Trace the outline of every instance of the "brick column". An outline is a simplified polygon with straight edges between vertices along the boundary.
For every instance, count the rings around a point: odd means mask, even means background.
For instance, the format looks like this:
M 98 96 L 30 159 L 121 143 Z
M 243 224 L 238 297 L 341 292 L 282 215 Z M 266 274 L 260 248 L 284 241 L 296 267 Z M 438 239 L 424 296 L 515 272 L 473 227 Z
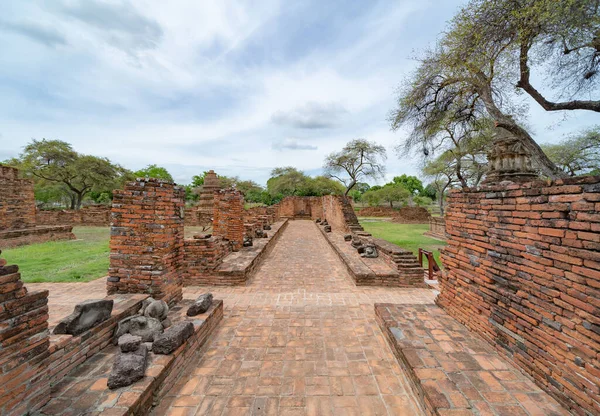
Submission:
M 48 310 L 47 302 L 48 290 L 29 292 L 23 284 L 17 266 L 12 265 L 8 266 L 4 260 L 0 258 L 0 414 L 25 414 L 42 406 L 50 397 L 50 386 L 44 376 L 47 363 L 44 359 L 49 355 Z
M 33 181 L 20 178 L 18 169 L 0 165 L 0 231 L 31 228 L 36 226 L 36 219 L 34 189 Z
M 232 188 L 215 192 L 215 200 L 213 220 L 213 235 L 216 237 L 221 237 L 230 241 L 233 251 L 237 251 L 242 247 L 244 234 L 244 199 L 242 193 L 236 190 Z
M 181 270 L 183 259 L 184 215 L 184 190 L 166 181 L 146 178 L 127 184 L 124 189 L 114 191 L 114 195 L 111 216 L 112 220 L 110 247 L 110 265 L 107 286 L 107 294 L 120 293 L 147 293 L 157 299 L 163 299 L 169 303 L 176 302 L 182 298 L 183 280 Z

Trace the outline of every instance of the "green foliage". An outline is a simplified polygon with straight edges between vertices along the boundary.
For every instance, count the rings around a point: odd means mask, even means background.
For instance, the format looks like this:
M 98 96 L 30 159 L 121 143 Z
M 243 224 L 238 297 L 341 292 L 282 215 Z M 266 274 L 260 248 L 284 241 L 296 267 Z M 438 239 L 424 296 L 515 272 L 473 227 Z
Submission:
M 410 176 L 403 174 L 404 175 L 394 177 L 392 182 L 403 187 L 412 195 L 423 192 L 423 185 L 420 179 L 415 176 Z
M 595 174 L 600 168 L 600 126 L 596 126 L 569 137 L 557 144 L 552 144 L 542 145 L 542 147 L 551 160 L 565 172 L 571 176 L 590 174 Z
M 394 202 L 406 202 L 410 197 L 410 192 L 400 184 L 394 183 L 390 183 L 380 187 L 373 187 L 362 195 L 362 199 L 371 206 L 378 206 L 382 201 L 390 204 L 392 208 Z
M 426 207 L 431 205 L 433 201 L 432 198 L 430 198 L 426 196 L 416 196 L 413 198 L 413 202 L 418 206 L 422 207 Z
M 165 180 L 170 182 L 174 182 L 173 178 L 166 168 L 158 166 L 155 164 L 151 164 L 144 168 L 135 172 L 135 176 L 137 177 L 152 178 Z
M 282 168 L 277 168 L 272 171 L 272 176 L 267 182 L 267 190 L 270 196 L 277 201 L 286 196 L 321 196 L 331 194 L 344 194 L 345 187 L 339 182 L 324 176 L 317 176 L 314 179 L 293 167 L 286 167 Z
M 433 200 L 437 199 L 437 187 L 432 183 L 431 183 L 426 186 L 421 194 L 421 196 L 427 197 Z
M 113 164 L 107 159 L 89 155 L 79 154 L 73 150 L 70 144 L 59 140 L 34 140 L 25 147 L 24 151 L 17 160 L 12 161 L 18 168 L 22 169 L 24 174 L 34 179 L 39 196 L 48 202 L 51 197 L 58 198 L 60 193 L 66 195 L 69 200 L 71 209 L 79 209 L 85 197 L 93 192 L 97 194 L 110 191 L 119 186 L 128 172 L 119 166 Z
M 385 147 L 363 139 L 354 139 L 347 144 L 341 151 L 332 153 L 326 157 L 324 164 L 324 169 L 326 176 L 337 179 L 346 185 L 345 194 L 348 195 L 361 178 L 375 178 L 383 177 L 385 171 L 385 167 L 384 163 L 387 157 Z

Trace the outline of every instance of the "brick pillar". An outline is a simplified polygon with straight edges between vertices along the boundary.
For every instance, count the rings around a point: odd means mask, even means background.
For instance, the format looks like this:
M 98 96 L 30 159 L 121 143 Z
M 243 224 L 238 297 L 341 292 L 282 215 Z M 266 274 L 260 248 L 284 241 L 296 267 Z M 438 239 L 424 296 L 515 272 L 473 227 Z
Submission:
M 231 243 L 233 252 L 238 250 L 243 246 L 244 231 L 244 199 L 242 193 L 232 188 L 231 188 L 222 190 L 215 192 L 215 200 L 213 220 L 213 235 L 216 237 L 221 237 L 228 240 Z
M 36 219 L 34 189 L 33 181 L 20 178 L 18 169 L 0 165 L 0 231 L 9 230 L 32 228 L 36 226 Z
M 167 181 L 146 178 L 127 184 L 123 190 L 115 190 L 111 215 L 110 265 L 107 286 L 107 294 L 120 293 L 147 293 L 157 299 L 163 299 L 169 303 L 178 302 L 182 297 L 183 279 L 181 269 L 183 258 L 184 218 L 184 190 Z
M 44 376 L 49 347 L 47 290 L 41 291 L 29 292 L 23 284 L 17 266 L 12 265 L 7 266 L 5 260 L 0 258 L 0 414 L 24 414 L 39 408 L 49 399 L 50 387 Z

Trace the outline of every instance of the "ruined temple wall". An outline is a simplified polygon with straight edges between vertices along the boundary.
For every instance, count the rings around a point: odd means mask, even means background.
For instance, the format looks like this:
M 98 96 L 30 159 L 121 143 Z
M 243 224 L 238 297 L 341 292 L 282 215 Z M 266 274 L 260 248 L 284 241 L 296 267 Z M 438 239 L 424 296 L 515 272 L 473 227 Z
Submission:
M 66 225 L 89 226 L 110 226 L 110 219 L 111 207 L 106 205 L 92 205 L 83 207 L 79 210 L 37 210 L 36 215 L 36 219 L 37 225 Z
M 436 302 L 457 319 L 482 336 L 533 378 L 543 388 L 578 414 L 600 414 L 600 177 L 585 177 L 551 182 L 534 182 L 521 185 L 506 183 L 463 192 L 451 192 L 445 221 L 449 245 L 443 250 L 442 259 L 445 270 L 440 280 L 441 292 Z
M 446 230 L 445 219 L 442 217 L 437 217 L 431 216 L 429 223 L 429 231 L 425 232 L 424 235 L 435 238 L 445 240 L 446 238 Z
M 338 231 L 350 232 L 351 231 L 361 229 L 350 199 L 340 195 L 328 195 L 322 197 L 323 217 L 331 225 L 333 230 Z
M 213 236 L 224 239 L 229 241 L 233 250 L 236 251 L 242 247 L 244 235 L 244 199 L 242 193 L 234 189 L 226 189 L 215 192 L 213 223 Z
M 49 399 L 50 385 L 44 377 L 44 372 L 48 364 L 45 360 L 49 354 L 48 311 L 48 290 L 29 292 L 24 286 L 17 266 L 7 265 L 4 260 L 0 258 L 0 414 L 4 415 L 13 414 L 25 414 L 38 408 Z
M 232 252 L 231 245 L 229 242 L 220 238 L 211 237 L 209 238 L 196 238 L 184 240 L 184 254 L 182 270 L 184 285 L 213 284 L 219 284 L 223 277 L 214 272 L 222 262 L 223 258 L 228 254 Z
M 20 178 L 18 169 L 5 166 L 0 166 L 0 231 L 31 228 L 36 226 L 34 189 L 33 181 Z
M 112 222 L 110 246 L 110 264 L 107 285 L 107 293 L 143 293 L 168 302 L 179 301 L 182 297 L 182 277 L 180 268 L 183 260 L 184 250 L 183 246 L 184 232 L 184 190 L 173 184 L 159 179 L 140 179 L 126 185 L 124 189 L 114 191 L 112 210 Z
M 285 218 L 304 217 L 308 216 L 312 219 L 323 218 L 323 203 L 321 197 L 309 197 L 291 196 L 283 199 L 278 205 L 278 215 Z

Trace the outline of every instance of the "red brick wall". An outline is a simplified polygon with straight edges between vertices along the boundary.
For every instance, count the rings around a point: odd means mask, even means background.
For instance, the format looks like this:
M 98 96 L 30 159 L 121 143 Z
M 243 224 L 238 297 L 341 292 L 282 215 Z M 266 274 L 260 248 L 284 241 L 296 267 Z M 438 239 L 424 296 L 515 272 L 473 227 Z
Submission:
M 124 190 L 115 190 L 112 208 L 112 222 L 110 246 L 110 263 L 107 287 L 108 293 L 145 293 L 168 302 L 179 301 L 182 297 L 182 276 L 180 268 L 183 258 L 184 218 L 184 190 L 171 183 L 156 179 L 141 179 L 126 185 Z
M 279 217 L 292 218 L 299 216 L 308 216 L 313 219 L 323 218 L 323 203 L 321 197 L 303 197 L 295 196 L 291 197 L 287 197 L 278 203 Z
M 446 271 L 440 281 L 442 291 L 436 302 L 453 316 L 481 335 L 535 379 L 538 384 L 578 414 L 600 414 L 600 176 L 556 181 L 490 186 L 476 190 L 450 193 L 446 220 L 448 246 L 443 250 L 442 259 Z
M 35 203 L 33 181 L 26 179 L 20 179 L 18 169 L 0 165 L 0 231 L 35 227 L 36 223 L 35 216 Z
M 90 226 L 110 226 L 110 220 L 111 207 L 106 205 L 93 205 L 83 207 L 79 210 L 37 210 L 36 215 L 36 219 L 37 225 L 67 225 Z
M 221 264 L 224 257 L 231 252 L 231 243 L 220 238 L 210 237 L 212 238 L 196 239 L 196 238 L 184 240 L 184 257 L 182 266 L 184 283 L 186 285 L 214 284 L 219 282 L 220 277 L 213 271 Z
M 242 193 L 234 189 L 226 189 L 215 192 L 213 223 L 213 236 L 228 240 L 231 244 L 233 250 L 236 251 L 242 247 L 244 234 L 244 199 Z
M 4 415 L 13 414 L 23 414 L 38 408 L 48 400 L 50 386 L 47 380 L 41 376 L 46 365 L 43 361 L 48 355 L 49 349 L 47 291 L 29 292 L 23 284 L 17 266 L 7 266 L 5 260 L 0 258 L 0 414 Z
M 323 216 L 332 227 L 333 231 L 339 231 L 348 232 L 352 230 L 363 230 L 360 226 L 352 205 L 350 199 L 339 195 L 322 196 Z

